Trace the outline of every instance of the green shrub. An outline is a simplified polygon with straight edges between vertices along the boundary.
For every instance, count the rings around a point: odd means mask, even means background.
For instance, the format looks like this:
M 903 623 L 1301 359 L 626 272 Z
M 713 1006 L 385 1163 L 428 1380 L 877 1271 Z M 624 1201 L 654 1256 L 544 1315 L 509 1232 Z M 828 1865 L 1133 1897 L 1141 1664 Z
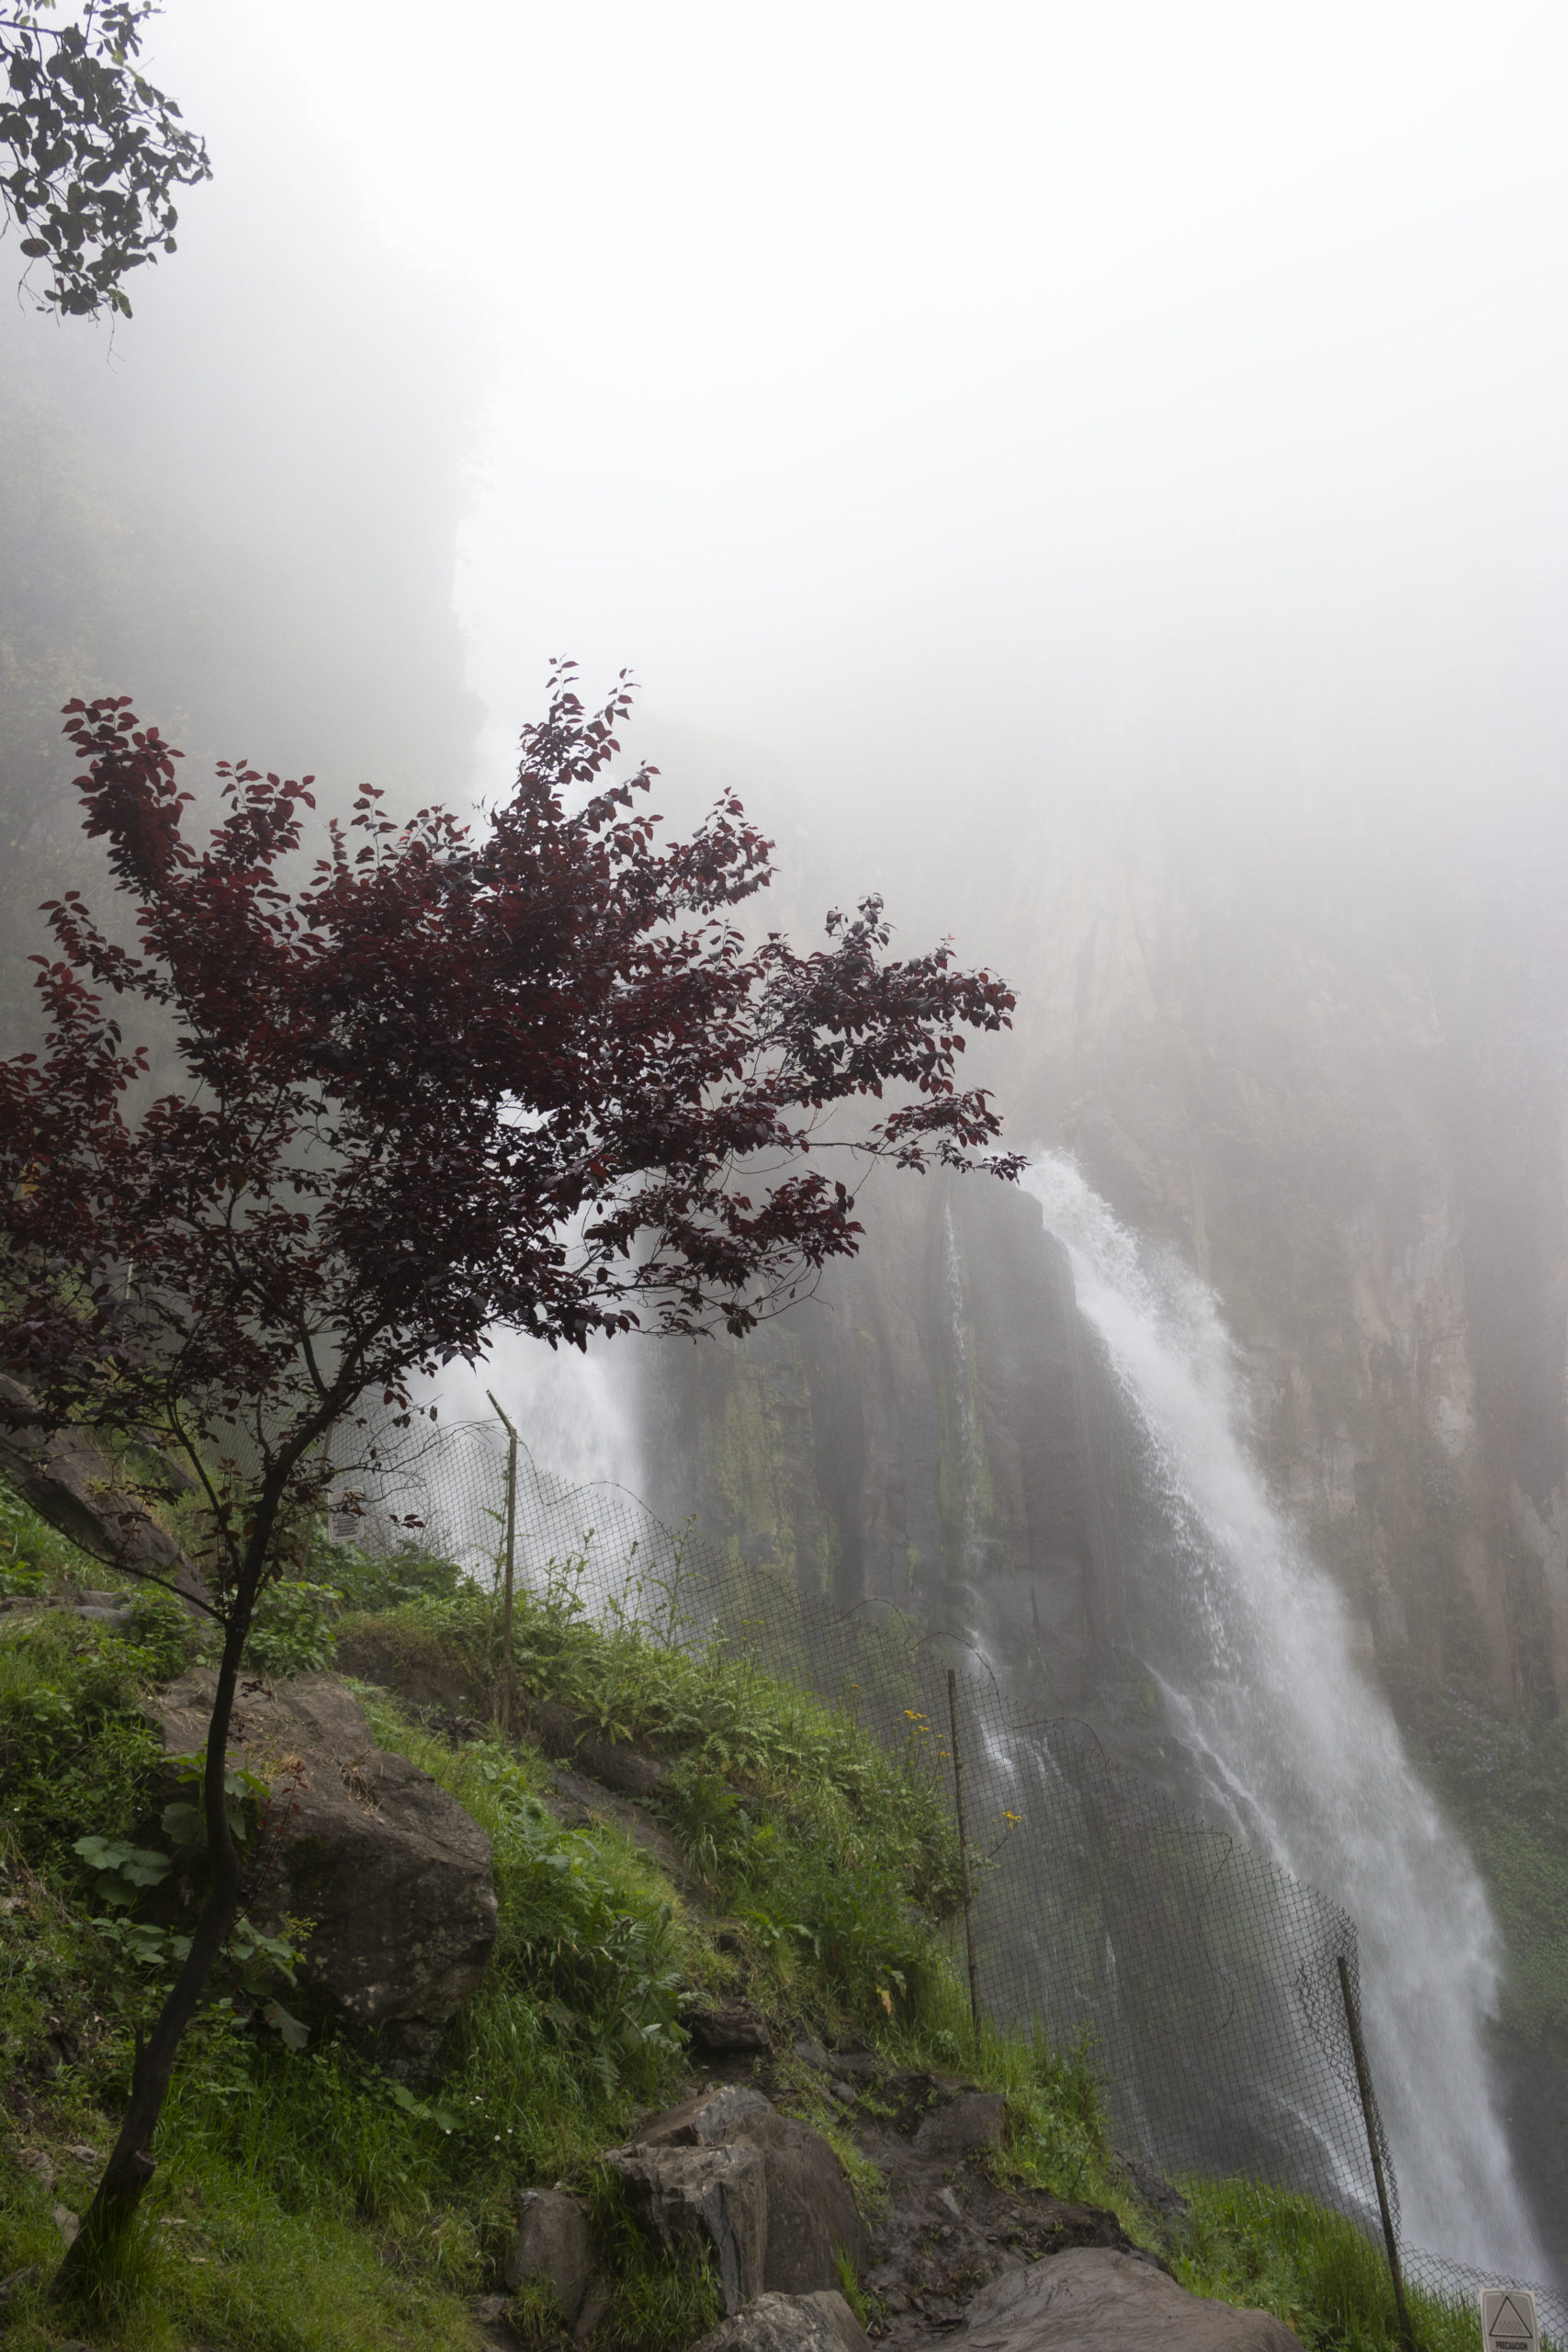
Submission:
M 247 1665 L 256 1673 L 275 1679 L 323 1670 L 333 1664 L 342 1596 L 333 1588 L 303 1580 L 281 1580 L 265 1587 L 255 1609 L 246 1656 Z
M 175 1679 L 194 1660 L 201 1645 L 205 1627 L 210 1621 L 195 1618 L 183 1601 L 156 1587 L 143 1585 L 136 1589 L 131 1600 L 131 1639 L 142 1654 L 144 1669 L 152 1679 L 160 1683 Z
M 60 1611 L 0 1623 L 0 1790 L 18 1849 L 27 1860 L 58 1878 L 75 1879 L 69 1853 L 74 1838 L 90 1830 L 109 1838 L 128 1838 L 147 1814 L 162 1754 L 159 1737 L 137 1704 L 141 1690 L 158 1668 L 154 1654 Z
M 538 1766 L 491 1740 L 451 1750 L 372 1699 L 368 1703 L 377 1736 L 438 1778 L 486 1829 L 492 1841 L 501 1924 L 487 1979 L 460 2024 L 448 2080 L 450 2102 L 465 2114 L 477 2107 L 492 2120 L 483 2129 L 543 2145 L 517 2086 L 547 2062 L 554 2098 L 569 2082 L 568 2113 L 618 2121 L 637 2100 L 658 2098 L 672 2080 L 686 2051 L 679 2022 L 681 2000 L 701 1962 L 696 1937 L 678 1915 L 668 1883 L 630 1842 L 612 1827 L 580 1832 L 563 1826 L 540 1801 Z
M 412 1600 L 453 1598 L 465 1580 L 457 1563 L 430 1556 L 412 1545 L 402 1545 L 387 1555 L 370 1555 L 355 1544 L 322 1543 L 313 1555 L 312 1566 L 317 1580 L 337 1591 L 346 1610 L 381 1613 Z

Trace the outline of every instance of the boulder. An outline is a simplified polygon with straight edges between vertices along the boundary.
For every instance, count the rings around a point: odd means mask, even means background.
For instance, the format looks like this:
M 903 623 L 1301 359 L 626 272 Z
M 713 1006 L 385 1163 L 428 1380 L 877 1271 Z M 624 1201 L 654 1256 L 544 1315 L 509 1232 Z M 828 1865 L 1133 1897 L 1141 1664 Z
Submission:
M 709 2147 L 631 2146 L 608 2152 L 605 2160 L 625 2182 L 637 2218 L 668 2252 L 701 2260 L 713 2254 L 726 2312 L 732 2314 L 761 2292 L 768 2232 L 767 2177 L 761 2151 L 746 2143 Z
M 871 2343 L 840 2291 L 827 2290 L 799 2295 L 768 2293 L 700 2339 L 691 2352 L 858 2352 Z
M 745 2136 L 745 2124 L 757 2117 L 774 2114 L 772 2104 L 761 2093 L 746 2086 L 728 2085 L 703 2092 L 676 2108 L 658 2115 L 638 2132 L 636 2143 L 644 2147 L 723 2145 Z
M 967 2352 L 1144 2352 L 1156 2345 L 1162 2352 L 1301 2352 L 1298 2338 L 1273 2315 L 1190 2295 L 1151 2260 L 1107 2249 L 1081 2249 L 1064 2253 L 995 2278 L 970 2304 L 963 2325 L 949 2340 Z
M 766 2291 L 797 2295 L 836 2287 L 840 2251 L 860 2269 L 865 2263 L 869 2245 L 851 2186 L 830 2144 L 822 2134 L 798 2120 L 782 2115 L 759 2092 L 743 2086 L 726 2086 L 652 2120 L 638 2135 L 638 2144 L 649 2147 L 752 2145 L 765 2160 L 767 2196 L 765 2256 L 761 2283 Z
M 11 1376 L 0 1374 L 0 1470 L 28 1507 L 93 1557 L 129 1573 L 148 1575 L 166 1581 L 189 1597 L 203 1597 L 201 1582 L 173 1535 L 148 1511 L 138 1489 L 152 1492 L 185 1476 L 172 1464 L 157 1459 L 146 1481 L 138 1480 L 110 1460 L 88 1430 L 75 1425 L 52 1426 L 29 1391 Z
M 230 1752 L 270 1783 L 277 1802 L 291 1808 L 273 1871 L 254 1908 L 263 1923 L 287 1913 L 313 1923 L 301 1962 L 300 1984 L 349 2019 L 381 2035 L 383 2054 L 393 2063 L 416 2065 L 433 2053 L 445 2025 L 479 1982 L 495 1937 L 497 1918 L 490 1840 L 471 1816 L 430 1777 L 405 1758 L 378 1748 L 361 1706 L 335 1676 L 312 1674 L 269 1688 L 255 1681 L 243 1683 L 232 1718 Z M 152 1703 L 168 1753 L 187 1754 L 204 1745 L 215 1683 L 209 1671 L 182 1677 Z
M 579 1763 L 586 1773 L 623 1798 L 642 1801 L 659 1795 L 669 1772 L 666 1764 L 631 1741 L 615 1739 L 590 1718 L 580 1716 L 556 1701 L 534 1701 L 525 1690 L 524 1705 L 530 1729 L 547 1755 Z
M 586 2295 L 592 2268 L 591 2237 L 586 2212 L 577 2199 L 558 2190 L 530 2190 L 524 2192 L 519 2200 L 519 2228 L 504 2265 L 504 2282 L 514 2292 L 527 2278 L 542 2278 L 550 2287 L 568 2326 L 576 2321 Z
M 1005 2113 L 1005 2099 L 1001 2094 L 968 2088 L 944 2104 L 930 2109 L 914 2132 L 914 2149 L 919 2155 L 953 2163 L 994 2146 L 1001 2135 Z
M 682 2020 L 695 2045 L 711 2054 L 761 2053 L 771 2050 L 771 2037 L 765 2019 L 756 2007 L 738 1999 L 707 2004 L 694 2004 L 684 2010 Z
M 868 2238 L 850 2183 L 831 2145 L 820 2132 L 798 2120 L 772 2112 L 763 2118 L 750 2118 L 743 2127 L 745 2138 L 761 2148 L 765 2160 L 768 2192 L 768 2228 L 763 2288 L 787 2294 L 807 2294 L 838 2286 L 840 2252 L 861 2271 L 868 2257 Z

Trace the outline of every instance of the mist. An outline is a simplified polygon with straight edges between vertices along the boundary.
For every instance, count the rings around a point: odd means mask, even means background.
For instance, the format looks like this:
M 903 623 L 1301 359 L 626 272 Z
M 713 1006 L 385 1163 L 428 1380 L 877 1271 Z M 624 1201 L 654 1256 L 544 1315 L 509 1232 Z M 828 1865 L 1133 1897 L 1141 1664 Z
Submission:
M 454 579 L 467 684 L 485 709 L 470 788 L 496 792 L 551 653 L 574 654 L 591 682 L 632 668 L 650 721 L 724 739 L 769 824 L 810 833 L 834 888 L 882 887 L 902 919 L 999 956 L 1010 942 L 996 902 L 1022 857 L 1048 868 L 1056 824 L 1153 803 L 1163 822 L 1421 858 L 1509 820 L 1554 840 L 1564 720 L 1553 673 L 1564 612 L 1562 249 L 1568 215 L 1559 116 L 1568 38 L 1552 10 L 1166 9 L 806 10 L 783 26 L 715 7 L 472 10 L 454 39 L 410 6 L 269 6 L 227 23 L 175 8 L 151 60 L 210 139 L 219 174 L 188 205 L 175 266 L 143 273 L 132 322 L 66 336 L 23 311 L 6 332 L 15 365 L 63 391 L 227 552 L 229 605 L 152 683 L 192 704 L 212 701 L 215 639 L 263 649 L 225 680 L 231 718 L 258 752 L 257 670 L 282 675 L 268 761 L 325 765 L 296 616 L 328 601 L 376 675 L 365 584 Z M 435 472 L 464 485 L 460 531 L 450 501 L 417 547 L 411 511 Z M 449 792 L 466 745 L 447 713 L 447 744 L 398 763 Z M 286 551 L 255 541 L 280 509 L 314 535 Z M 684 815 L 673 763 L 661 797 Z
M 660 766 L 655 806 L 682 826 L 732 786 L 779 844 L 773 919 L 808 935 L 828 906 L 881 890 L 904 947 L 944 935 L 1018 986 L 1016 1027 L 971 1057 L 1024 1150 L 1066 1155 L 1105 1219 L 1193 1282 L 1236 1364 L 1235 1461 L 1346 1616 L 1331 1672 L 1390 1692 L 1389 1754 L 1454 1690 L 1545 1724 L 1568 1693 L 1568 960 L 1556 903 L 1568 837 L 1562 651 L 1568 617 L 1567 22 L 1549 6 L 804 7 L 476 6 L 446 17 L 391 0 L 262 0 L 241 16 L 171 0 L 146 62 L 210 144 L 216 178 L 184 200 L 178 250 L 133 285 L 135 315 L 108 331 L 39 318 L 24 293 L 0 322 L 6 493 L 5 922 L 25 946 L 37 900 L 84 866 L 51 719 L 67 695 L 125 692 L 193 755 L 318 775 L 325 814 L 370 777 L 400 807 L 496 800 L 554 656 L 575 658 L 591 697 L 629 668 L 641 690 L 626 754 Z M 717 1487 L 702 1450 L 739 1355 L 627 1348 L 563 1366 L 515 1338 L 442 1385 L 443 1412 L 478 1415 L 499 1381 L 547 1467 L 632 1484 L 751 1550 L 784 1539 Z M 867 1190 L 867 1267 L 804 1312 L 796 1351 L 743 1360 L 803 1392 L 850 1325 L 876 1330 L 916 1212 Z M 1504 2003 L 1518 2161 L 1542 2244 L 1568 2216 L 1568 2182 L 1524 2031 Z M 850 1501 L 812 1489 L 843 1561 L 887 1512 L 866 1466 Z M 1465 1877 L 1479 1982 L 1496 1978 L 1481 1879 Z M 1495 1987 L 1470 2001 L 1476 2052 L 1496 2021 Z M 1114 1712 L 1111 1672 L 1073 1702 Z

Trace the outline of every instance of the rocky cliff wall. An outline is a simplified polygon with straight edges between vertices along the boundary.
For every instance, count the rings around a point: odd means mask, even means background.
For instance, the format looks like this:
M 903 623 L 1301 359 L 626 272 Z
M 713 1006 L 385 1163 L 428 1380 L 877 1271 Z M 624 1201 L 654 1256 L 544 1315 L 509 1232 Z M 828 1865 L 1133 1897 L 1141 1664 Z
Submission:
M 1547 870 L 1483 859 L 1464 876 L 1317 843 L 1289 857 L 1213 854 L 1132 827 L 1011 924 L 1023 942 L 1014 1124 L 1074 1151 L 1089 1180 L 1135 1230 L 1164 1237 L 1213 1283 L 1247 1360 L 1258 1442 L 1271 1479 L 1351 1600 L 1367 1649 L 1391 1681 L 1474 1682 L 1498 1700 L 1552 1713 L 1568 1680 L 1568 962 Z
M 645 1407 L 665 1510 L 695 1510 L 704 1527 L 750 1561 L 784 1566 L 807 1595 L 829 1597 L 847 1610 L 881 1600 L 915 1611 L 1070 1709 L 1085 1707 L 1111 1668 L 1121 1638 L 1117 1410 L 1100 1359 L 1077 1309 L 1066 1250 L 1043 1231 L 1039 1205 L 1014 1188 L 977 1178 L 881 1184 L 864 1209 L 870 1240 L 860 1260 L 824 1284 L 821 1295 L 746 1341 L 661 1354 Z
M 1127 818 L 1028 844 L 1016 862 L 1012 901 L 986 909 L 985 945 L 1020 989 L 1019 1025 L 987 1066 L 1017 1144 L 1066 1147 L 1125 1224 L 1168 1243 L 1211 1282 L 1242 1353 L 1266 1473 L 1350 1601 L 1364 1655 L 1392 1686 L 1460 1684 L 1549 1715 L 1568 1680 L 1568 966 L 1546 860 L 1415 863 L 1318 839 L 1265 852 Z M 1117 1517 L 1128 1505 L 1114 1443 L 1115 1409 L 1072 1301 L 1069 1273 L 1030 1206 L 997 1185 L 886 1183 L 869 1189 L 862 1260 L 829 1275 L 818 1300 L 745 1347 L 660 1358 L 646 1399 L 666 1508 L 691 1509 L 759 1556 L 771 1545 L 842 1596 L 938 1597 L 944 1623 L 1045 1657 L 1062 1704 L 1082 1704 L 1118 1624 Z

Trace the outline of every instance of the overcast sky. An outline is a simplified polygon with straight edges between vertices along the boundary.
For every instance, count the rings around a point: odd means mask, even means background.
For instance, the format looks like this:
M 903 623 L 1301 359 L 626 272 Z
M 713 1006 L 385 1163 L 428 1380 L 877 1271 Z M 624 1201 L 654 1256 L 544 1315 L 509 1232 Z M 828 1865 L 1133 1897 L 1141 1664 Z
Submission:
M 1565 746 L 1559 678 L 1563 624 L 1567 17 L 1560 6 L 1001 6 L 471 5 L 451 12 L 389 0 L 262 0 L 242 11 L 170 0 L 152 62 L 210 138 L 219 179 L 187 204 L 192 245 L 265 211 L 280 173 L 365 212 L 469 311 L 480 396 L 460 594 L 493 784 L 550 651 L 574 651 L 592 678 L 630 663 L 661 720 L 746 741 L 776 808 L 840 831 L 858 865 L 879 832 L 966 805 L 988 840 L 1018 806 L 1125 783 L 1233 797 L 1247 809 L 1472 807 L 1553 796 Z M 331 317 L 291 209 L 283 261 L 313 310 Z M 434 306 L 405 322 L 411 368 L 452 316 Z M 353 329 L 326 326 L 322 370 L 355 370 Z

